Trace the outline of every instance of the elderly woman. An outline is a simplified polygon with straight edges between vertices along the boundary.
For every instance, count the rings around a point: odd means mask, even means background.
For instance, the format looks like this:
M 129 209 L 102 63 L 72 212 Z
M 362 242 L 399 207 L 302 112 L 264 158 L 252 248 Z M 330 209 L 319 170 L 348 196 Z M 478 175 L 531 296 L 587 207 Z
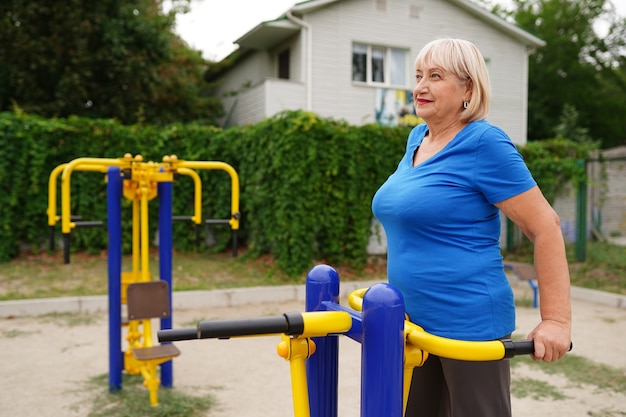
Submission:
M 451 338 L 481 341 L 508 337 L 515 329 L 515 310 L 512 290 L 504 273 L 500 245 L 500 211 L 517 224 L 534 244 L 534 258 L 539 284 L 541 321 L 528 337 L 535 342 L 534 359 L 550 362 L 562 358 L 570 347 L 571 325 L 568 266 L 558 216 L 544 197 L 509 137 L 502 130 L 486 121 L 491 95 L 488 72 L 482 55 L 472 43 L 457 39 L 438 39 L 427 44 L 417 56 L 415 67 L 416 82 L 413 93 L 416 112 L 426 123 L 416 126 L 409 135 L 405 153 L 396 170 L 379 189 L 372 200 L 373 212 L 383 225 L 388 240 L 388 279 L 403 295 L 410 320 L 433 334 Z M 415 368 L 405 415 L 425 417 L 505 417 L 511 415 L 510 396 L 510 367 L 507 361 L 485 362 L 464 362 L 431 355 L 423 367 Z

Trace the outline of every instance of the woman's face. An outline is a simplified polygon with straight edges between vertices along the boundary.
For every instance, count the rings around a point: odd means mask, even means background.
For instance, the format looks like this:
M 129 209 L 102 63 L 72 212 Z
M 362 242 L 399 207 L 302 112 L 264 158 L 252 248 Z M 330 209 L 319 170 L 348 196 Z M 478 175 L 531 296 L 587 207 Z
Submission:
M 459 119 L 460 114 L 463 109 L 463 101 L 470 101 L 471 95 L 468 82 L 460 79 L 455 75 L 428 61 L 421 65 L 416 65 L 416 84 L 413 90 L 414 103 L 417 115 L 423 119 L 430 125 L 441 123 L 447 123 Z

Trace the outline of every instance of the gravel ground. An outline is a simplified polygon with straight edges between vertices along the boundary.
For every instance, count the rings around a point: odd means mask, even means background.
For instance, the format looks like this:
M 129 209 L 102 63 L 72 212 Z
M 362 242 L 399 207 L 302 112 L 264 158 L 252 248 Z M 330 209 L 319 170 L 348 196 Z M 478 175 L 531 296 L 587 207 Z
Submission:
M 83 324 L 69 325 L 67 316 L 0 318 L 0 376 L 0 415 L 25 417 L 58 416 L 70 417 L 87 415 L 91 405 L 85 383 L 90 377 L 108 373 L 107 317 L 105 311 L 90 315 L 93 319 Z M 183 354 L 174 360 L 174 389 L 187 390 L 196 395 L 210 394 L 217 399 L 217 405 L 209 410 L 207 416 L 218 417 L 252 416 L 283 417 L 293 416 L 289 364 L 275 353 L 280 337 L 269 336 L 226 340 L 197 340 L 176 343 Z M 514 416 L 529 417 L 557 414 L 572 417 L 614 417 L 626 415 L 626 394 L 599 390 L 596 386 L 576 384 L 559 375 L 549 375 L 528 366 L 514 367 L 513 378 L 530 378 L 545 381 L 558 389 L 566 397 L 561 400 L 550 399 L 513 398 Z M 574 353 L 598 362 L 626 370 L 626 310 L 573 299 L 574 323 Z M 193 327 L 197 320 L 257 317 L 304 310 L 303 302 L 280 302 L 247 305 L 225 308 L 179 309 L 174 312 L 174 327 Z M 342 336 L 340 343 L 339 417 L 359 417 L 360 391 L 360 344 Z M 518 333 L 525 336 L 538 323 L 538 309 L 518 308 Z

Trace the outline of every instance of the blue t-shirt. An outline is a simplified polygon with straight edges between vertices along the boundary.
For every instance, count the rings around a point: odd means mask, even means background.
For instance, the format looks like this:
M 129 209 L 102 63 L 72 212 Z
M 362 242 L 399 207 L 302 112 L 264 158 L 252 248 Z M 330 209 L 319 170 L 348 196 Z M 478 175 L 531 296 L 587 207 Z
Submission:
M 384 227 L 388 244 L 388 281 L 403 294 L 407 312 L 411 320 L 433 334 L 445 337 L 468 340 L 490 340 L 509 335 L 515 328 L 515 313 L 513 294 L 503 269 L 499 242 L 501 222 L 498 209 L 494 204 L 529 190 L 536 184 L 514 144 L 502 130 L 483 120 L 469 123 L 442 150 L 416 167 L 412 166 L 413 156 L 428 130 L 427 124 L 417 125 L 409 135 L 405 154 L 396 170 L 377 191 L 372 202 L 373 213 Z

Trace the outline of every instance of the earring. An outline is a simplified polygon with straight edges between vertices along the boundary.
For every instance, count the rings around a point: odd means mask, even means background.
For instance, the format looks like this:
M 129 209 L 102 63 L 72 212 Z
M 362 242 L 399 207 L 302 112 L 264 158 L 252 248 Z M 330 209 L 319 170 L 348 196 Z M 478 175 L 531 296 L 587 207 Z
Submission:
M 463 108 L 466 109 L 469 107 L 469 101 L 464 101 L 463 104 Z

